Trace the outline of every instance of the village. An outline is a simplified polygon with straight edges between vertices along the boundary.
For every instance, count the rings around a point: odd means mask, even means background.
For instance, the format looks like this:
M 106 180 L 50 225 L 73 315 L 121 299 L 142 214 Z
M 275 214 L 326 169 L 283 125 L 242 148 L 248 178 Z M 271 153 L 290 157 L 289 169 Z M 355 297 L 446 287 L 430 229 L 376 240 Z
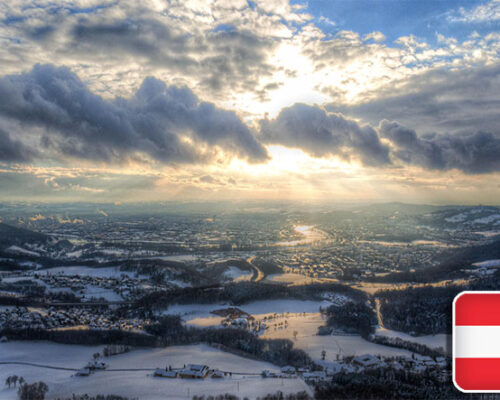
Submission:
M 342 358 L 337 357 L 337 361 L 325 361 L 313 368 L 296 367 L 288 365 L 282 367 L 277 371 L 265 370 L 249 372 L 243 372 L 236 369 L 224 370 L 204 364 L 189 363 L 179 367 L 170 365 L 168 356 L 165 360 L 165 367 L 147 368 L 148 367 L 122 369 L 119 362 L 112 362 L 113 367 L 109 368 L 110 362 L 103 361 L 117 355 L 133 352 L 133 347 L 120 345 L 108 345 L 100 352 L 94 353 L 91 360 L 83 367 L 75 370 L 74 377 L 90 377 L 95 373 L 123 371 L 140 373 L 151 372 L 148 376 L 156 378 L 179 379 L 190 379 L 203 380 L 208 378 L 215 379 L 237 379 L 252 376 L 259 376 L 264 379 L 301 379 L 306 383 L 311 386 L 330 381 L 339 374 L 358 374 L 370 371 L 379 370 L 384 371 L 390 375 L 392 371 L 403 371 L 408 374 L 414 374 L 419 375 L 426 374 L 446 383 L 450 378 L 449 360 L 444 357 L 431 357 L 412 354 L 412 356 L 385 357 L 378 355 L 365 354 L 356 356 L 346 356 Z M 43 368 L 51 368 L 55 366 L 40 364 L 35 366 Z M 2 338 L 1 342 L 5 343 L 6 339 Z
M 0 329 L 24 329 L 29 327 L 31 329 L 60 329 L 74 327 L 79 327 L 87 329 L 118 329 L 128 331 L 136 330 L 139 331 L 143 329 L 145 321 L 139 318 L 129 319 L 116 318 L 111 310 L 105 307 L 92 308 L 74 307 L 65 308 L 49 307 L 45 309 L 30 307 L 2 306 L 0 309 Z
M 243 372 L 235 370 L 224 371 L 204 364 L 185 364 L 181 367 L 167 365 L 163 368 L 155 368 L 151 376 L 158 378 L 177 379 L 231 379 L 243 376 L 260 376 L 265 379 L 301 379 L 309 385 L 313 386 L 320 383 L 330 381 L 338 374 L 362 373 L 367 371 L 384 370 L 390 375 L 391 371 L 404 371 L 409 374 L 423 375 L 424 373 L 446 383 L 450 378 L 449 362 L 445 357 L 413 356 L 384 357 L 367 354 L 356 356 L 348 356 L 340 360 L 324 362 L 324 366 L 318 366 L 317 371 L 309 368 L 298 368 L 289 365 L 281 367 L 279 372 L 267 370 L 263 370 L 259 372 Z M 98 373 L 107 370 L 109 365 L 101 359 L 101 354 L 96 353 L 88 364 L 74 373 L 74 377 L 89 377 L 94 373 Z M 108 346 L 102 353 L 110 356 L 131 351 L 129 347 L 117 346 L 112 347 Z M 136 369 L 138 373 L 148 369 Z M 109 369 L 110 372 L 117 370 L 115 365 L 115 369 Z

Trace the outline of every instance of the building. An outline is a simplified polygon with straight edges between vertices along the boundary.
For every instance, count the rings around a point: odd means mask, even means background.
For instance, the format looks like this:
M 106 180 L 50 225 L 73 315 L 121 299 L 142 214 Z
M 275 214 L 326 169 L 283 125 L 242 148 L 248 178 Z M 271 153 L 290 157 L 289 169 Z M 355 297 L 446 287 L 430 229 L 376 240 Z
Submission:
M 178 374 L 178 372 L 176 371 L 170 371 L 163 369 L 157 368 L 155 371 L 154 375 L 158 377 L 171 378 L 177 378 Z
M 208 375 L 209 371 L 209 367 L 205 365 L 190 364 L 186 367 L 179 371 L 179 376 L 182 378 L 189 378 L 193 379 L 195 378 L 202 379 L 206 377 Z
M 304 380 L 308 383 L 315 383 L 326 380 L 326 373 L 323 371 L 316 371 L 312 372 L 308 372 L 302 375 Z
M 296 373 L 296 368 L 292 366 L 285 366 L 281 368 L 281 372 L 288 374 L 292 374 Z
M 224 377 L 224 373 L 218 370 L 215 370 L 212 374 L 211 378 L 218 378 L 220 379 Z
M 95 360 L 88 363 L 86 368 L 90 369 L 91 370 L 103 370 L 107 368 L 107 364 L 104 362 Z
M 78 376 L 89 376 L 91 374 L 91 370 L 88 368 L 83 368 L 79 370 L 78 370 L 75 375 Z
M 363 367 L 368 368 L 379 366 L 382 362 L 378 358 L 374 356 L 369 354 L 364 354 L 366 355 L 357 356 L 353 358 L 352 363 L 359 366 Z

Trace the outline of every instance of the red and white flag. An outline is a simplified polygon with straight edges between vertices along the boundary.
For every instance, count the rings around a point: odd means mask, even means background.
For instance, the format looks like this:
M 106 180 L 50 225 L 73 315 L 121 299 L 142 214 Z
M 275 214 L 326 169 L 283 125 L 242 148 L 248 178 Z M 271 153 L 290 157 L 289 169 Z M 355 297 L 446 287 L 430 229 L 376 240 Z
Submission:
M 460 390 L 466 392 L 500 392 L 500 292 L 466 291 L 458 294 L 453 303 L 453 380 L 456 387 Z

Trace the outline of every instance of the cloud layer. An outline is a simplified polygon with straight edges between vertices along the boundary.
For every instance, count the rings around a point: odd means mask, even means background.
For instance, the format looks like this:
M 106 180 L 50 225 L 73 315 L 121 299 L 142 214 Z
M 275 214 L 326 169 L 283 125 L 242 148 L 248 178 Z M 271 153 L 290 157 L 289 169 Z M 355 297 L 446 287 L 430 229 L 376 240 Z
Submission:
M 82 194 L 99 196 L 108 200 L 127 192 L 126 187 L 148 194 L 156 190 L 158 197 L 171 193 L 222 194 L 230 186 L 247 196 L 263 185 L 269 196 L 306 184 L 324 190 L 339 178 L 348 190 L 358 193 L 361 186 L 377 193 L 412 184 L 423 197 L 428 186 L 460 190 L 481 193 L 490 184 L 489 177 L 499 172 L 500 107 L 500 1 L 492 0 L 457 9 L 452 5 L 426 11 L 429 21 L 416 21 L 417 16 L 408 15 L 408 29 L 397 23 L 389 27 L 386 22 L 398 17 L 396 10 L 384 10 L 384 18 L 374 24 L 365 24 L 356 12 L 345 15 L 334 7 L 314 8 L 284 0 L 141 0 L 60 0 L 38 0 L 29 4 L 22 0 L 0 1 L 0 90 L 0 188 L 29 198 L 26 187 L 36 187 L 40 196 L 71 191 L 77 200 Z M 485 185 L 470 189 L 481 179 Z M 81 170 L 74 176 L 75 163 Z
M 6 76 L 0 79 L 0 98 L 10 100 L 0 102 L 0 113 L 2 120 L 14 130 L 15 134 L 0 133 L 0 139 L 6 143 L 0 156 L 1 161 L 27 161 L 35 156 L 58 159 L 66 157 L 108 162 L 122 162 L 131 158 L 145 156 L 163 163 L 191 163 L 210 161 L 220 150 L 231 156 L 236 156 L 251 162 L 264 161 L 267 157 L 266 150 L 255 138 L 246 125 L 232 112 L 219 109 L 212 104 L 200 101 L 189 89 L 170 86 L 153 78 L 147 78 L 132 98 L 119 98 L 107 100 L 91 92 L 76 75 L 66 68 L 59 68 L 49 65 L 37 65 L 29 73 Z M 41 147 L 41 152 L 32 151 L 27 143 L 38 141 Z
M 367 125 L 362 126 L 354 121 L 346 119 L 341 115 L 328 113 L 317 107 L 301 104 L 297 104 L 281 111 L 277 118 L 271 121 L 267 120 L 261 120 L 262 140 L 267 143 L 299 148 L 316 157 L 336 155 L 348 160 L 353 156 L 359 157 L 364 165 L 371 166 L 378 166 L 389 163 L 389 148 L 380 142 L 377 132 L 371 127 Z
M 37 160 L 49 160 L 63 163 L 73 159 L 112 164 L 130 161 L 146 163 L 152 161 L 164 164 L 202 164 L 236 157 L 251 163 L 264 163 L 269 157 L 265 146 L 273 144 L 300 149 L 316 158 L 337 157 L 346 161 L 359 160 L 365 167 L 383 167 L 393 164 L 417 166 L 431 170 L 459 170 L 469 174 L 487 173 L 500 171 L 500 138 L 497 131 L 481 131 L 465 128 L 460 130 L 417 134 L 417 130 L 399 122 L 383 119 L 378 126 L 360 123 L 339 113 L 328 112 L 323 107 L 298 104 L 285 108 L 273 119 L 261 119 L 258 136 L 233 112 L 220 109 L 210 103 L 200 102 L 189 88 L 170 86 L 154 78 L 146 78 L 133 97 L 106 99 L 94 93 L 70 70 L 49 65 L 37 65 L 28 73 L 0 77 L 0 98 L 9 100 L 0 102 L 0 161 L 11 163 L 25 163 Z M 455 91 L 467 90 L 470 86 L 464 82 Z M 405 99 L 400 99 L 400 107 L 405 107 Z M 406 103 L 413 101 L 410 93 L 406 99 Z M 387 113 L 388 117 L 395 115 L 393 110 Z
M 389 140 L 395 148 L 393 156 L 406 164 L 416 165 L 428 169 L 444 170 L 457 169 L 470 174 L 487 173 L 500 171 L 500 136 L 485 132 L 480 132 L 453 134 L 448 133 L 423 135 L 419 137 L 415 131 L 405 127 L 396 122 L 390 122 L 385 120 L 380 123 L 379 131 L 381 135 Z

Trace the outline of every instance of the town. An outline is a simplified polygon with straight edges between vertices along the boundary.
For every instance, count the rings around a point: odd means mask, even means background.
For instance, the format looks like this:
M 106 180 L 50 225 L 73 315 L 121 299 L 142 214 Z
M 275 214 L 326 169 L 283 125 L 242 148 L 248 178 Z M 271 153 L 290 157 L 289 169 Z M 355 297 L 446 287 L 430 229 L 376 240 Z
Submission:
M 98 395 L 104 391 L 125 397 L 141 397 L 142 392 L 168 390 L 177 397 L 238 393 L 255 398 L 279 391 L 312 397 L 345 396 L 344 389 L 361 378 L 369 394 L 373 377 L 393 385 L 404 385 L 417 398 L 422 392 L 421 380 L 426 378 L 428 393 L 443 397 L 458 395 L 450 382 L 450 330 L 447 309 L 455 294 L 464 288 L 486 288 L 498 275 L 497 216 L 500 210 L 493 207 L 454 208 L 394 205 L 382 209 L 376 206 L 348 210 L 253 214 L 159 214 L 155 216 L 114 212 L 103 207 L 102 213 L 68 215 L 64 210 L 7 208 L 0 227 L 3 233 L 0 245 L 0 362 L 10 366 L 3 380 L 16 375 L 30 384 L 40 381 L 47 385 L 49 398 L 61 397 L 68 388 L 74 393 Z M 15 399 L 15 389 L 7 384 L 0 393 Z M 118 377 L 107 385 L 105 377 Z

